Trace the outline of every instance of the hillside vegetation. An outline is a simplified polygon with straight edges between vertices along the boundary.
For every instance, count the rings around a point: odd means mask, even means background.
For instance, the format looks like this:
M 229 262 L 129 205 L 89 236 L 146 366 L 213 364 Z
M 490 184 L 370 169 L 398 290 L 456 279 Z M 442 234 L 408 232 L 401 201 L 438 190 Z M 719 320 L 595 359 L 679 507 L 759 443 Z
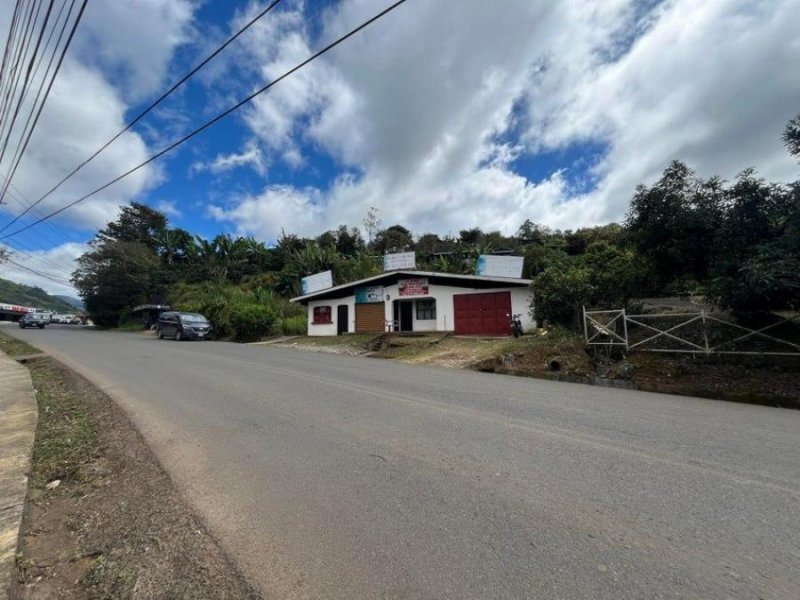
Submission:
M 443 236 L 432 232 L 413 232 L 399 223 L 383 228 L 376 208 L 370 209 L 358 229 L 350 223 L 309 238 L 285 232 L 270 246 L 251 238 L 220 234 L 209 240 L 170 226 L 165 215 L 139 202 L 123 208 L 118 220 L 107 225 L 90 243 L 90 250 L 79 259 L 74 281 L 95 323 L 114 327 L 136 304 L 165 301 L 177 308 L 203 312 L 213 320 L 217 331 L 239 337 L 278 333 L 280 322 L 303 317 L 288 304 L 288 299 L 299 294 L 301 277 L 331 269 L 336 285 L 379 274 L 383 254 L 414 250 L 419 270 L 473 274 L 479 254 L 511 254 L 524 257 L 523 277 L 532 279 L 536 319 L 577 327 L 581 307 L 622 308 L 643 297 L 698 293 L 717 306 L 737 315 L 800 309 L 800 183 L 770 183 L 751 170 L 744 171 L 732 181 L 700 177 L 686 165 L 676 160 L 655 183 L 635 189 L 624 222 L 573 230 L 554 230 L 527 219 L 511 234 L 474 228 Z M 788 125 L 784 140 L 791 154 L 800 156 L 800 116 Z M 302 322 L 292 322 L 300 330 Z
M 50 295 L 42 289 L 12 282 L 4 279 L 0 279 L 0 302 L 5 303 L 45 309 L 60 313 L 70 313 L 75 312 L 76 307 L 55 296 Z

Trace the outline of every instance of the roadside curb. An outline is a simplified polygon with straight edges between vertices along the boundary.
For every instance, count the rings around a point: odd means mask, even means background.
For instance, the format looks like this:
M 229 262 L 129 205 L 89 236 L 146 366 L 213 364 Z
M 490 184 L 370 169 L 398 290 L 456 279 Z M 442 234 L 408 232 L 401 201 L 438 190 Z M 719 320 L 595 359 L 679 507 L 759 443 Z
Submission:
M 27 369 L 0 351 L 0 600 L 8 600 L 12 583 L 15 579 L 15 562 L 20 528 L 27 494 L 32 452 L 38 418 L 37 404 L 31 378 Z

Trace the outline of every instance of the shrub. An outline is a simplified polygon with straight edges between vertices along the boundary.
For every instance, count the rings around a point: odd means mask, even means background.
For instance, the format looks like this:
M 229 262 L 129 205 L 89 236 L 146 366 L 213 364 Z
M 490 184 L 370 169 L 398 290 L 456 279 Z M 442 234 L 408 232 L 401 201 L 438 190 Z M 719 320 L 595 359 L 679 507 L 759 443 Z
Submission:
M 538 321 L 547 320 L 554 323 L 575 327 L 579 325 L 582 305 L 589 303 L 593 290 L 588 271 L 583 268 L 573 266 L 565 269 L 558 267 L 549 267 L 534 279 L 532 286 L 534 294 L 534 315 Z
M 270 308 L 266 306 L 254 303 L 248 303 L 244 304 L 238 304 L 231 306 L 228 315 L 230 326 L 235 339 L 242 341 L 249 340 L 255 340 L 271 333 L 272 328 L 277 319 L 276 313 Z
M 284 335 L 306 335 L 307 331 L 307 318 L 305 313 L 303 314 L 290 317 L 284 317 L 281 321 L 281 333 Z

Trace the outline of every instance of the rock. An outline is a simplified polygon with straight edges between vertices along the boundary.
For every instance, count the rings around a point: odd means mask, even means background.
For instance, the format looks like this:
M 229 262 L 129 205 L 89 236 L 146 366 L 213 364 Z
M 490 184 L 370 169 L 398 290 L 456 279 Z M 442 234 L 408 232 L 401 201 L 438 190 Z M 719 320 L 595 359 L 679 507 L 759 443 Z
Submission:
M 47 490 L 52 490 L 60 486 L 61 482 L 61 480 L 57 479 L 50 482 L 45 486 Z

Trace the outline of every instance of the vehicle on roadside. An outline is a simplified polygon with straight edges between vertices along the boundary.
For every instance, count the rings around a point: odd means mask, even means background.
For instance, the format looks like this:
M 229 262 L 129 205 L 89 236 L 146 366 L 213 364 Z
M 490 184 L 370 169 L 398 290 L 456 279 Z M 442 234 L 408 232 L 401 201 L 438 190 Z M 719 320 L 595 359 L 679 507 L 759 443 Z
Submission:
M 81 325 L 82 321 L 81 317 L 77 316 L 73 316 L 71 320 L 70 319 L 69 324 L 74 325 Z
M 19 321 L 19 327 L 23 329 L 29 327 L 37 327 L 43 330 L 49 322 L 49 315 L 42 313 L 28 313 L 23 315 Z
M 208 339 L 214 334 L 210 323 L 206 317 L 198 313 L 170 311 L 162 313 L 159 317 L 157 328 L 157 338 L 162 339 L 165 337 L 172 337 L 177 341 L 188 339 L 197 339 L 201 340 Z

